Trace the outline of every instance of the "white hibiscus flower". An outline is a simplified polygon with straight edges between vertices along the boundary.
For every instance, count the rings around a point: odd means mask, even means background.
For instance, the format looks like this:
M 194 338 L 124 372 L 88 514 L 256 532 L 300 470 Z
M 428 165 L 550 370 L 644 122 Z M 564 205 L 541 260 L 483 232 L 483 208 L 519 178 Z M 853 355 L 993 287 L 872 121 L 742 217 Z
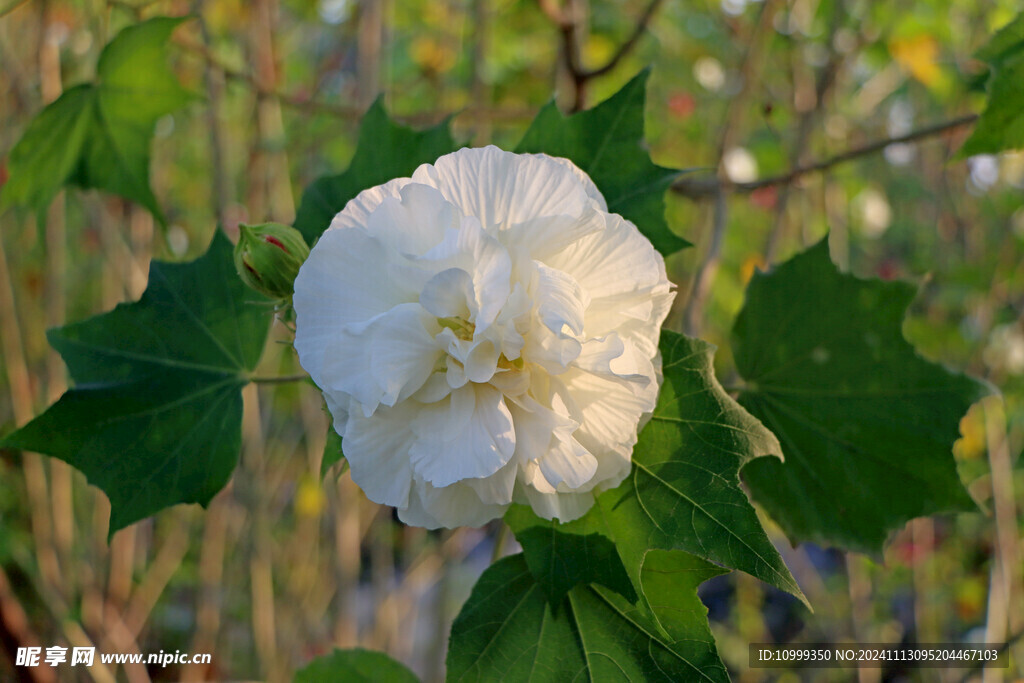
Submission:
M 661 326 L 674 298 L 662 258 L 632 223 L 611 212 L 588 175 L 564 158 L 509 153 L 491 147 L 461 150 L 418 168 L 411 178 L 400 178 L 362 192 L 337 214 L 302 266 L 294 285 L 295 343 L 301 363 L 324 393 L 355 481 L 373 501 L 394 506 L 405 523 L 428 527 L 478 526 L 502 515 L 512 501 L 527 503 L 545 519 L 575 520 L 591 507 L 596 493 L 619 484 L 627 476 L 641 418 L 655 407 L 660 370 L 657 344 Z

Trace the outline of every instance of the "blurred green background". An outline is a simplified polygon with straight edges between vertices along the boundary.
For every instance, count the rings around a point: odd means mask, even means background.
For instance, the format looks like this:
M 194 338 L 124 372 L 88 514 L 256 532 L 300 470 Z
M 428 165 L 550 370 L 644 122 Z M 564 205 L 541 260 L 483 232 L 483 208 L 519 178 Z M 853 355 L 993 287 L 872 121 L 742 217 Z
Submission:
M 200 98 L 156 127 L 151 175 L 170 227 L 160 229 L 144 209 L 96 192 L 64 191 L 41 219 L 0 214 L 0 433 L 26 423 L 66 388 L 65 366 L 45 342 L 46 328 L 89 316 L 141 295 L 150 258 L 178 260 L 201 254 L 219 222 L 233 236 L 239 222 L 292 221 L 302 189 L 320 175 L 342 171 L 354 150 L 359 116 L 380 93 L 389 111 L 408 125 L 425 126 L 452 116 L 457 140 L 513 148 L 536 111 L 554 95 L 565 111 L 601 101 L 649 64 L 647 135 L 652 157 L 660 165 L 693 170 L 667 198 L 672 229 L 696 245 L 668 260 L 680 296 L 668 325 L 717 343 L 720 377 L 733 376 L 727 338 L 749 276 L 830 234 L 833 260 L 861 277 L 902 278 L 922 283 L 904 332 L 925 356 L 989 379 L 1004 393 L 972 408 L 955 449 L 965 483 L 986 513 L 912 521 L 876 559 L 807 545 L 793 548 L 770 522 L 770 531 L 816 612 L 742 574 L 719 577 L 701 588 L 722 657 L 736 680 L 982 680 L 982 674 L 955 670 L 752 670 L 746 665 L 749 642 L 943 642 L 1016 640 L 1015 668 L 985 675 L 985 681 L 1020 678 L 1024 603 L 1020 518 L 1024 416 L 1024 153 L 956 158 L 971 125 L 955 125 L 984 105 L 985 67 L 971 56 L 1016 10 L 1011 0 L 925 0 L 909 4 L 858 0 L 264 0 L 0 0 L 0 184 L 7 178 L 4 159 L 35 113 L 69 86 L 93 76 L 99 50 L 121 27 L 154 15 L 195 16 L 175 32 L 170 52 L 177 77 Z M 109 504 L 62 462 L 29 454 L 0 453 L 0 680 L 29 676 L 12 665 L 17 645 L 93 645 L 104 652 L 211 652 L 211 666 L 79 670 L 82 680 L 287 680 L 295 668 L 336 646 L 384 649 L 429 681 L 441 679 L 449 623 L 493 553 L 498 526 L 434 533 L 397 524 L 390 509 L 371 504 L 343 473 L 318 479 L 328 424 L 317 390 L 300 384 L 247 387 L 243 455 L 234 479 L 206 510 L 181 506 L 105 539 Z M 299 370 L 279 328 L 263 359 L 263 374 L 290 374 Z M 568 68 L 567 50 L 586 68 L 613 67 L 579 85 Z M 821 163 L 825 168 L 785 179 L 788 171 Z M 47 666 L 29 674 L 55 681 Z M 910 135 L 909 143 L 873 145 Z

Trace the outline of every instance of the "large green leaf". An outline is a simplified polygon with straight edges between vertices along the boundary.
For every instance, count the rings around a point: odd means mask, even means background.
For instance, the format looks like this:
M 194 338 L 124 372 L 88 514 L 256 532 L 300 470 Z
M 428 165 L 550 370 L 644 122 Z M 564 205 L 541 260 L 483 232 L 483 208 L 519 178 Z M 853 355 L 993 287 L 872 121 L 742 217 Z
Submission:
M 612 541 L 601 532 L 605 529 L 592 517 L 569 526 L 538 518 L 526 505 L 513 505 L 505 515 L 505 520 L 513 530 L 521 546 L 528 566 L 552 604 L 558 604 L 574 586 L 590 583 L 602 585 L 634 600 L 636 595 L 631 579 Z
M 485 681 L 500 680 L 542 682 L 627 680 L 632 681 L 728 681 L 727 672 L 719 659 L 707 624 L 706 609 L 695 593 L 699 584 L 724 570 L 685 553 L 653 551 L 647 555 L 640 577 L 646 591 L 659 597 L 649 605 L 632 604 L 614 592 L 600 587 L 581 585 L 571 589 L 555 609 L 548 600 L 544 590 L 535 580 L 521 554 L 505 558 L 485 571 L 453 624 L 447 660 L 448 681 Z
M 382 184 L 394 178 L 410 176 L 420 164 L 435 162 L 441 156 L 456 150 L 456 146 L 451 137 L 447 121 L 425 131 L 417 131 L 395 124 L 388 116 L 380 98 L 370 108 L 362 119 L 356 151 L 347 170 L 341 174 L 322 177 L 313 182 L 304 192 L 294 225 L 311 246 L 330 224 L 333 217 L 362 190 Z
M 1024 51 L 1024 13 L 1018 15 L 1014 19 L 993 35 L 989 42 L 976 53 L 976 57 L 992 65 L 997 65 L 1006 60 L 1014 57 Z
M 734 354 L 739 371 L 748 384 L 739 401 L 779 436 L 786 461 L 762 459 L 749 462 L 742 472 L 754 495 L 794 540 L 814 540 L 870 552 L 880 550 L 889 532 L 915 517 L 946 511 L 966 511 L 976 509 L 959 480 L 950 447 L 958 437 L 958 422 L 971 404 L 989 392 L 987 385 L 922 359 L 900 333 L 905 310 L 915 295 L 915 288 L 907 283 L 863 280 L 839 272 L 830 260 L 827 239 L 767 274 L 756 274 L 749 284 L 746 301 L 733 330 Z
M 994 35 L 990 41 L 977 53 L 977 57 L 990 64 L 991 72 L 988 87 L 988 102 L 978 121 L 972 134 L 960 150 L 960 156 L 998 152 L 1024 147 L 1024 90 L 1021 86 L 1024 81 L 1024 14 L 1020 14 L 1010 23 Z
M 327 681 L 343 681 L 347 683 L 415 683 L 419 680 L 408 668 L 381 652 L 356 648 L 346 650 L 336 649 L 330 654 L 317 658 L 295 673 L 292 683 L 321 683 Z
M 540 111 L 517 148 L 517 152 L 543 153 L 570 159 L 590 176 L 605 197 L 610 211 L 621 215 L 634 223 L 662 254 L 668 255 L 690 244 L 670 231 L 665 219 L 664 193 L 680 171 L 660 167 L 653 164 L 644 146 L 644 114 L 646 83 L 649 73 L 645 70 L 636 76 L 612 97 L 594 108 L 565 118 L 552 101 Z
M 70 463 L 107 494 L 111 503 L 110 533 L 177 503 L 207 503 L 227 482 L 236 465 L 240 448 L 241 390 L 258 361 L 266 339 L 270 311 L 268 301 L 244 287 L 234 271 L 230 242 L 218 231 L 206 254 L 194 262 L 179 264 L 152 262 L 147 290 L 138 302 L 118 305 L 113 311 L 48 332 L 49 342 L 64 358 L 75 384 L 47 411 L 2 441 L 5 446 L 42 452 Z
M 526 508 L 513 507 L 506 518 L 519 540 L 538 581 L 556 598 L 574 584 L 596 582 L 619 591 L 616 564 L 596 539 L 603 538 L 613 543 L 623 568 L 640 590 L 639 573 L 650 548 L 683 550 L 716 563 L 746 572 L 804 600 L 802 593 L 764 530 L 739 484 L 738 470 L 752 458 L 781 453 L 777 439 L 728 395 L 715 379 L 712 364 L 713 346 L 669 331 L 662 331 L 661 349 L 665 379 L 654 414 L 633 451 L 633 472 L 622 485 L 599 496 L 594 507 L 583 518 L 567 524 L 539 519 Z M 575 545 L 565 540 L 576 536 Z
M 190 101 L 193 96 L 180 85 L 165 62 L 165 45 L 172 31 L 184 18 L 157 17 L 123 29 L 105 48 L 99 58 L 96 81 L 72 87 L 35 117 L 9 155 L 9 179 L 0 193 L 0 207 L 21 206 L 40 210 L 46 207 L 60 188 L 66 184 L 105 190 L 138 202 L 163 221 L 162 215 L 149 184 L 149 143 L 156 120 Z

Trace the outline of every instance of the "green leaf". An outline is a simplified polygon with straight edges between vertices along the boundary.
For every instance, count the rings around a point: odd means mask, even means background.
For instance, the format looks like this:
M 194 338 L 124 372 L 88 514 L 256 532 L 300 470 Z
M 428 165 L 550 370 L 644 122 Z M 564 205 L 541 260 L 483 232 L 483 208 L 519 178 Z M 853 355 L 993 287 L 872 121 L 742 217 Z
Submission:
M 1020 87 L 1024 79 L 1024 14 L 1020 14 L 1006 26 L 996 33 L 988 43 L 977 52 L 976 57 L 990 64 L 991 72 L 988 85 L 989 97 L 986 107 L 980 116 L 974 130 L 959 152 L 960 157 L 978 154 L 999 152 L 1024 147 L 1024 90 Z
M 664 193 L 672 182 L 682 172 L 654 165 L 643 145 L 645 93 L 649 71 L 645 70 L 636 76 L 615 95 L 594 108 L 565 118 L 552 101 L 540 111 L 517 148 L 516 152 L 543 153 L 570 159 L 590 176 L 606 199 L 610 211 L 621 215 L 634 223 L 662 254 L 667 255 L 691 244 L 670 231 L 665 219 Z
M 173 30 L 184 18 L 157 17 L 123 29 L 105 48 L 99 58 L 96 81 L 72 87 L 35 117 L 9 155 L 9 179 L 0 193 L 0 208 L 15 206 L 44 210 L 61 187 L 68 184 L 105 190 L 141 203 L 163 223 L 163 218 L 149 183 L 149 143 L 156 120 L 187 103 L 193 96 L 180 85 L 165 62 L 165 45 Z
M 107 494 L 111 503 L 110 533 L 177 503 L 207 503 L 227 482 L 236 465 L 240 449 L 242 404 L 241 390 L 260 357 L 268 330 L 269 301 L 246 289 L 235 273 L 230 242 L 218 231 L 205 256 L 185 264 L 152 262 L 147 289 L 138 302 L 118 305 L 113 311 L 48 332 L 49 343 L 61 354 L 75 383 L 50 409 L 2 441 L 4 446 L 42 452 L 70 463 Z
M 986 153 L 995 153 L 1024 147 L 1024 88 L 1020 87 L 1024 80 L 1024 54 L 1017 57 L 995 68 L 989 84 L 989 102 L 979 118 L 974 130 L 959 152 L 960 157 Z
M 633 471 L 622 485 L 599 496 L 594 507 L 581 519 L 565 524 L 539 519 L 527 510 L 513 508 L 506 519 L 523 547 L 531 568 L 550 565 L 554 569 L 534 572 L 550 594 L 557 596 L 567 584 L 597 581 L 615 590 L 619 584 L 606 580 L 613 568 L 602 554 L 592 559 L 562 539 L 570 535 L 587 538 L 595 534 L 610 539 L 635 587 L 640 588 L 639 574 L 649 549 L 682 550 L 727 567 L 742 570 L 805 601 L 804 596 L 764 530 L 739 484 L 738 469 L 754 457 L 781 453 L 777 439 L 723 390 L 712 372 L 712 345 L 665 330 L 660 343 L 665 377 L 653 418 L 641 433 L 633 454 Z M 550 544 L 537 542 L 545 536 L 533 528 L 543 530 L 553 539 Z
M 408 668 L 381 652 L 367 650 L 359 648 L 344 650 L 336 649 L 330 654 L 315 659 L 305 667 L 295 673 L 293 683 L 320 683 L 324 681 L 344 681 L 348 683 L 415 683 L 419 680 Z
M 1024 13 L 1021 13 L 999 31 L 976 53 L 976 57 L 992 65 L 997 65 L 1002 61 L 1024 51 Z
M 378 99 L 366 113 L 361 122 L 357 149 L 347 170 L 341 174 L 319 178 L 305 190 L 293 225 L 302 233 L 308 244 L 313 245 L 339 211 L 362 190 L 382 184 L 394 178 L 410 176 L 420 164 L 435 162 L 439 157 L 454 151 L 456 146 L 450 134 L 448 121 L 423 131 L 416 131 L 394 123 L 388 116 L 382 104 L 382 99 Z
M 342 448 L 342 441 L 341 437 L 333 427 L 329 425 L 325 446 L 321 463 L 320 473 L 321 479 L 325 478 L 328 471 L 336 464 L 344 459 Z
M 591 519 L 576 524 L 571 531 L 565 531 L 557 521 L 540 519 L 525 505 L 513 505 L 505 515 L 505 521 L 513 531 L 524 550 L 525 559 L 535 578 L 544 590 L 551 604 L 558 605 L 574 586 L 592 583 L 603 585 L 633 600 L 637 598 L 632 582 L 611 540 L 601 533 L 602 528 Z
M 548 601 L 542 587 L 535 581 L 522 554 L 502 559 L 484 572 L 452 626 L 447 662 L 448 681 L 522 680 L 542 683 L 546 681 L 728 681 L 727 672 L 718 657 L 706 618 L 707 610 L 696 595 L 696 586 L 724 570 L 685 553 L 652 551 L 640 574 L 645 587 L 662 599 L 649 607 L 631 603 L 605 588 L 581 585 L 572 589 L 555 610 Z
M 770 272 L 754 275 L 732 333 L 736 366 L 748 385 L 739 401 L 779 437 L 786 460 L 759 459 L 748 463 L 742 473 L 754 496 L 795 540 L 812 540 L 869 552 L 880 551 L 889 532 L 915 517 L 946 511 L 970 511 L 976 508 L 959 479 L 950 447 L 958 437 L 958 422 L 971 404 L 990 392 L 985 384 L 922 359 L 902 336 L 900 323 L 916 289 L 907 283 L 863 280 L 839 272 L 830 260 L 827 239 Z

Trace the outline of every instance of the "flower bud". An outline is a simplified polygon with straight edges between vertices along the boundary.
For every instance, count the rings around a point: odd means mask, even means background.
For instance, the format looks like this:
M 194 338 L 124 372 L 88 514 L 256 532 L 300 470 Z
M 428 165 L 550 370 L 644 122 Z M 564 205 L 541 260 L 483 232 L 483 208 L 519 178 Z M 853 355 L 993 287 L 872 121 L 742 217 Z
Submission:
M 290 298 L 293 291 L 293 283 L 300 267 L 309 254 L 309 249 L 302 236 L 296 229 L 286 225 L 271 222 L 257 225 L 240 224 L 240 237 L 234 251 L 234 259 L 237 272 L 245 284 L 256 291 L 276 299 Z

